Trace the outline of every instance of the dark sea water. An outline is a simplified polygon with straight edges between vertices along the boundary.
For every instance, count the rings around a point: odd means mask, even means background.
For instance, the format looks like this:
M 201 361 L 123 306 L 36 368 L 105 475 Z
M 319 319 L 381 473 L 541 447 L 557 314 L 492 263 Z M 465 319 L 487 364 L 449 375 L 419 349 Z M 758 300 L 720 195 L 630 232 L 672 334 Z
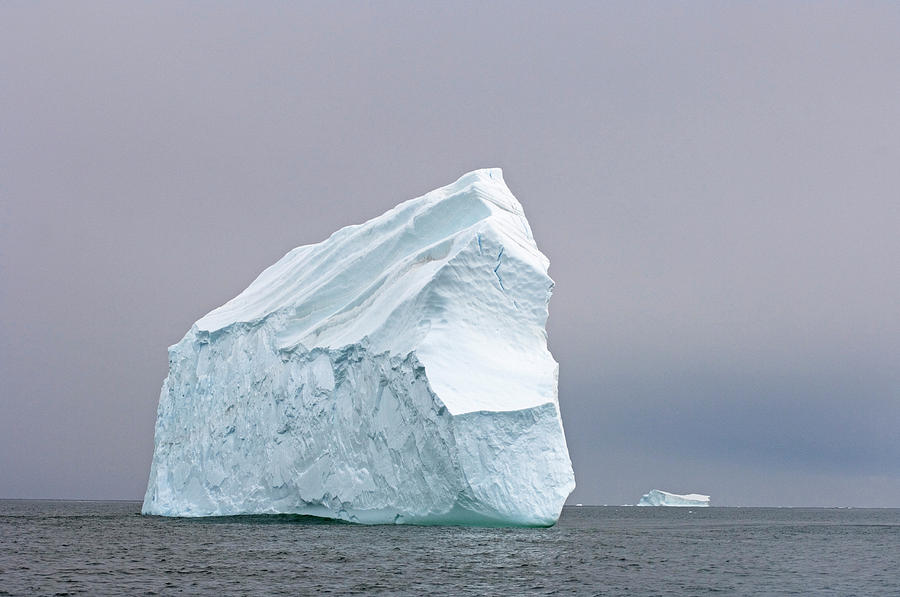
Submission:
M 830 509 L 566 507 L 557 526 L 547 529 L 494 529 L 451 527 L 361 526 L 293 516 L 234 517 L 210 519 L 170 519 L 141 516 L 139 502 L 0 501 L 0 595 L 77 594 L 169 594 L 210 595 L 255 594 L 304 594 L 613 595 L 711 594 L 900 595 L 900 509 Z

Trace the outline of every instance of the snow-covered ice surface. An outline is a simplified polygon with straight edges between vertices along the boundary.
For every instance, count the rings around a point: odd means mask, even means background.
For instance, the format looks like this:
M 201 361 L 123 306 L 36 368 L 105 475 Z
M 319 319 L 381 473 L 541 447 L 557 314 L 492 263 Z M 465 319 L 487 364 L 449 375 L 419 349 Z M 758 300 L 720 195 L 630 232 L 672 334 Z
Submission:
M 655 489 L 643 495 L 637 505 L 640 506 L 657 506 L 706 507 L 710 505 L 710 496 L 699 494 L 689 494 L 681 495 Z
M 299 513 L 367 523 L 552 525 L 575 484 L 557 403 L 557 364 L 547 348 L 545 325 L 553 282 L 547 275 L 548 260 L 537 248 L 521 206 L 506 186 L 499 168 L 470 172 L 452 184 L 403 203 L 364 224 L 343 228 L 321 243 L 296 248 L 266 270 L 240 295 L 197 321 L 181 341 L 169 349 L 169 373 L 161 390 L 150 478 L 142 510 L 146 515 L 201 516 L 269 513 Z

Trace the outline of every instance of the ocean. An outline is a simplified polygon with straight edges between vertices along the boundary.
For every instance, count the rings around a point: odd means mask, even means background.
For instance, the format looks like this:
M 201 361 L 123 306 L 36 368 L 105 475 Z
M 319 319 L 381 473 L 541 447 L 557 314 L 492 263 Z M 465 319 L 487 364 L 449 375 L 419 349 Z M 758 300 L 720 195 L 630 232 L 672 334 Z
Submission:
M 876 595 L 900 595 L 900 509 L 692 508 L 566 507 L 556 527 L 541 529 L 392 526 L 362 526 L 297 516 L 254 516 L 201 519 L 172 519 L 140 516 L 140 502 L 93 502 L 0 500 L 0 595 L 310 595 L 314 594 L 455 595 Z

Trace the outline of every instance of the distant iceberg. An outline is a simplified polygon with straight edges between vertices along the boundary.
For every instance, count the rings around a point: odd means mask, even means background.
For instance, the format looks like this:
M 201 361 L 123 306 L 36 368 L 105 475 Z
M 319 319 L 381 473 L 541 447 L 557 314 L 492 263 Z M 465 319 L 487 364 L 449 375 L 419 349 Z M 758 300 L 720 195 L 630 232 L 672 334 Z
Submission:
M 710 504 L 710 496 L 698 494 L 689 494 L 681 495 L 655 489 L 642 496 L 637 506 L 659 506 L 682 507 L 708 507 Z

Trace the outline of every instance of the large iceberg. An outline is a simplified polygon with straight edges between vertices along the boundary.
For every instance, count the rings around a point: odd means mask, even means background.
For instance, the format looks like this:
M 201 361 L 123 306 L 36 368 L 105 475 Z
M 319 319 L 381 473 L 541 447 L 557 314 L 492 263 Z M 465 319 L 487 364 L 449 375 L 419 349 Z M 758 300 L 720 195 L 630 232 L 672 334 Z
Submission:
M 688 507 L 706 507 L 710 505 L 710 496 L 699 494 L 687 494 L 683 495 L 675 494 L 660 490 L 654 489 L 643 495 L 637 505 L 640 506 L 665 506 Z
M 365 523 L 553 525 L 575 484 L 557 403 L 557 364 L 547 348 L 545 325 L 553 282 L 547 275 L 548 259 L 538 250 L 521 206 L 506 186 L 499 168 L 470 172 L 452 184 L 403 203 L 365 224 L 343 228 L 321 243 L 296 248 L 266 270 L 240 295 L 198 320 L 179 343 L 169 348 L 169 374 L 162 386 L 155 432 L 155 449 L 142 513 L 172 516 L 206 516 L 269 513 L 305 514 Z

